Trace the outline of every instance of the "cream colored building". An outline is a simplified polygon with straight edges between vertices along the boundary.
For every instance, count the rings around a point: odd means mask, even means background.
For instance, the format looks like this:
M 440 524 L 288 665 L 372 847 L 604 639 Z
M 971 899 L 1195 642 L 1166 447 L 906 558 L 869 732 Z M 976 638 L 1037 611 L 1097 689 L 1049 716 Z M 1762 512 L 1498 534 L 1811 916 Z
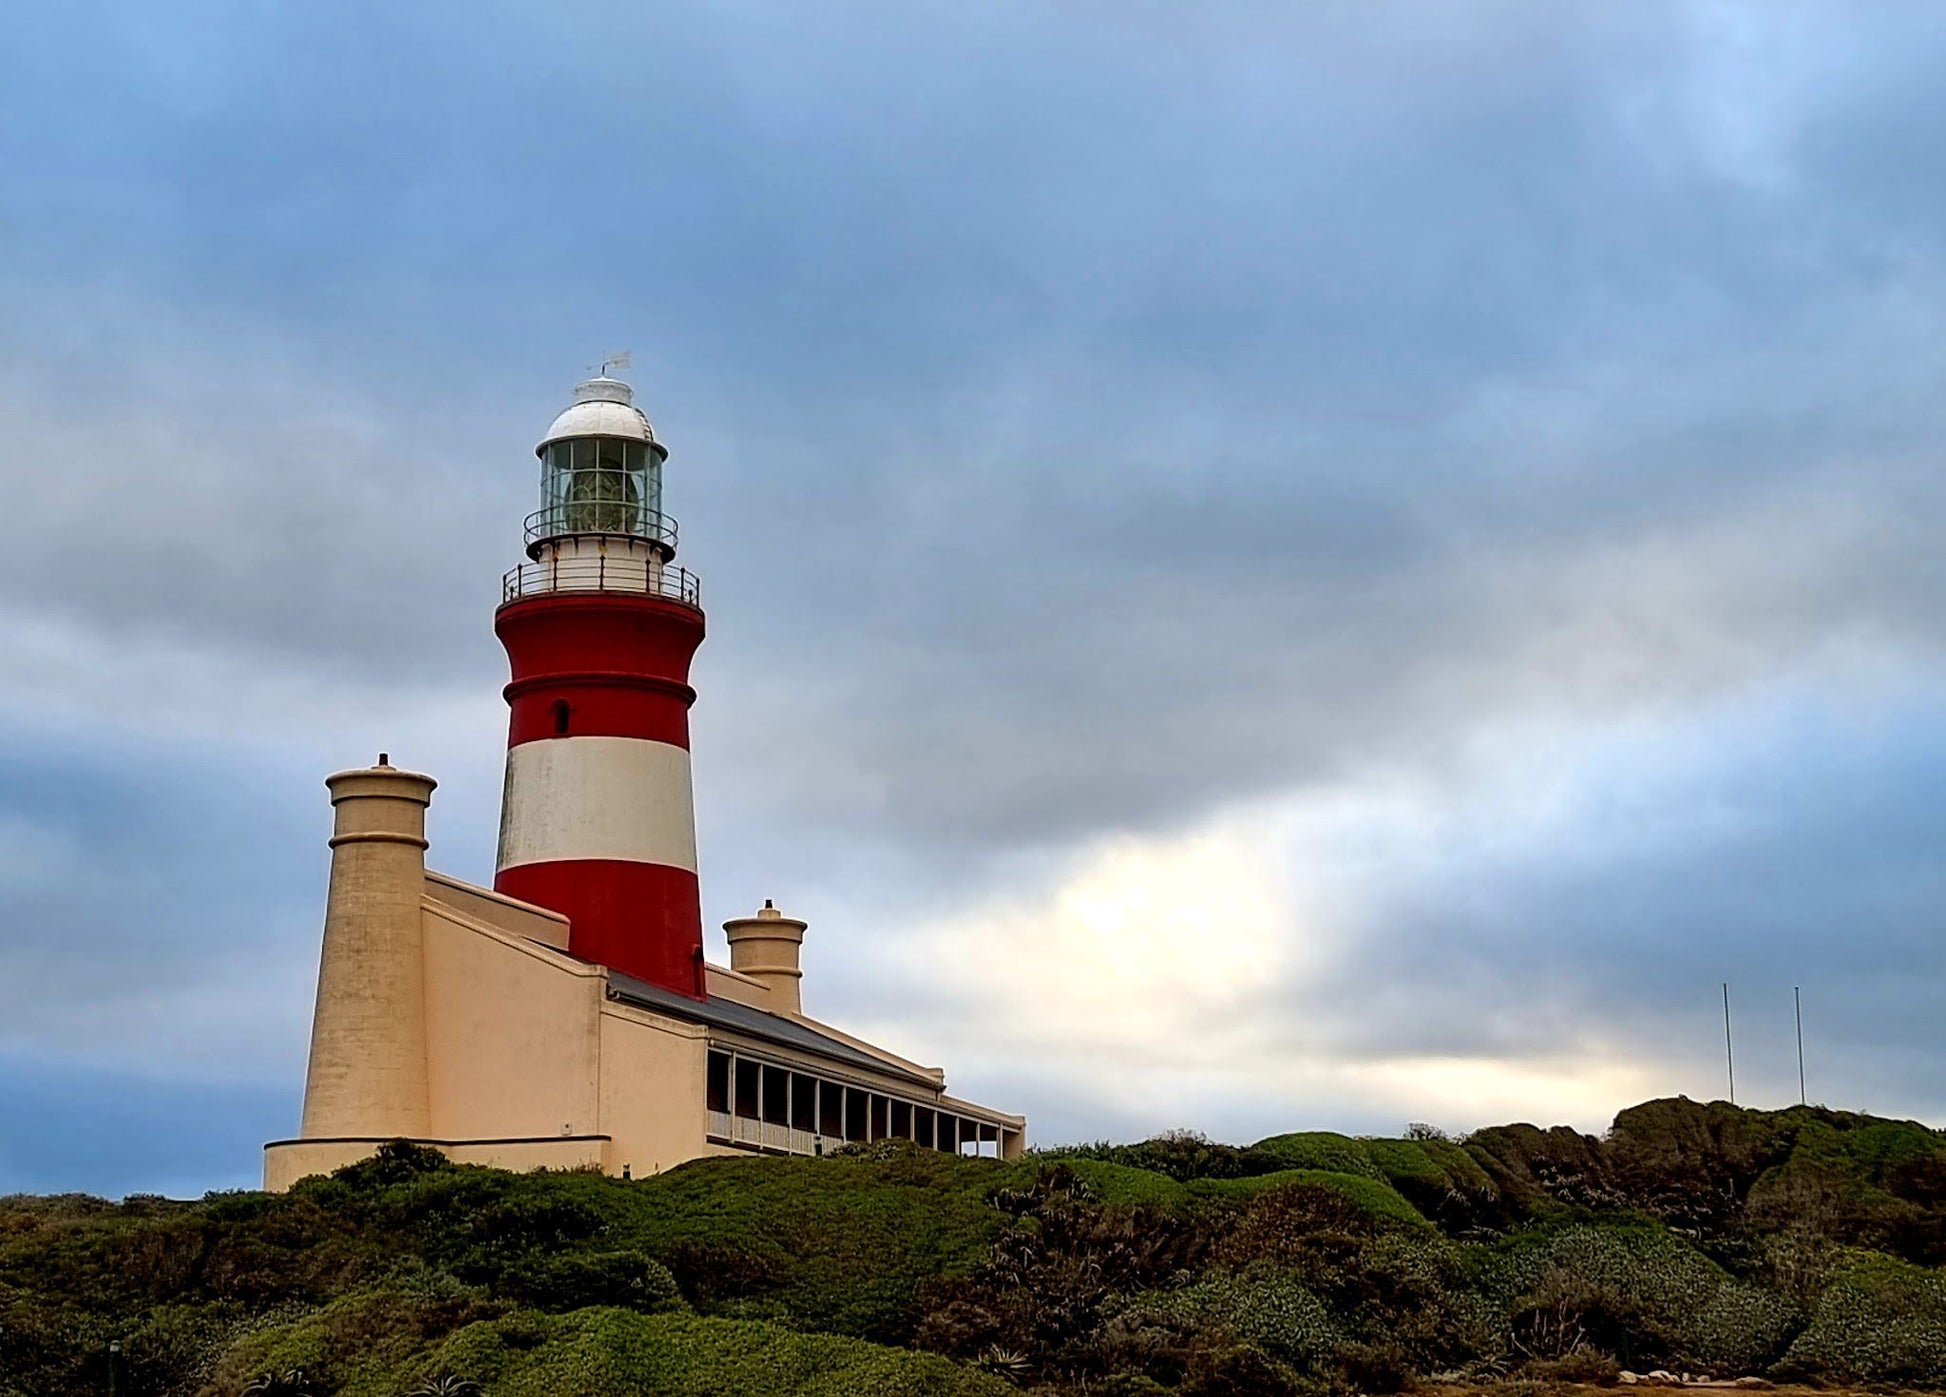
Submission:
M 732 965 L 707 965 L 708 997 L 697 1001 L 568 955 L 564 917 L 426 869 L 425 819 L 435 782 L 426 776 L 381 765 L 328 778 L 335 818 L 323 951 L 301 1133 L 266 1146 L 265 1187 L 274 1190 L 365 1157 L 390 1139 L 433 1145 L 456 1161 L 510 1168 L 599 1169 L 611 1175 L 651 1173 L 700 1156 L 750 1153 L 820 1155 L 846 1142 L 898 1138 L 949 1151 L 1015 1157 L 1024 1148 L 1026 1120 L 949 1096 L 942 1070 L 918 1065 L 801 1013 L 799 951 L 806 925 L 769 907 L 727 925 Z
M 804 1015 L 800 1000 L 802 923 L 769 906 L 727 925 L 731 965 L 703 962 L 687 747 L 687 657 L 703 634 L 696 580 L 673 566 L 675 523 L 660 513 L 662 446 L 625 385 L 604 375 L 582 385 L 541 444 L 544 509 L 528 519 L 529 563 L 508 574 L 495 624 L 514 662 L 509 760 L 498 881 L 563 911 L 427 870 L 426 823 L 435 781 L 388 764 L 331 775 L 332 859 L 301 1132 L 266 1146 L 265 1187 L 275 1190 L 363 1158 L 395 1138 L 431 1145 L 458 1162 L 644 1175 L 702 1156 L 747 1153 L 821 1155 L 847 1142 L 902 1139 L 949 1152 L 1017 1157 L 1025 1145 L 1025 1119 L 948 1096 L 943 1075 Z

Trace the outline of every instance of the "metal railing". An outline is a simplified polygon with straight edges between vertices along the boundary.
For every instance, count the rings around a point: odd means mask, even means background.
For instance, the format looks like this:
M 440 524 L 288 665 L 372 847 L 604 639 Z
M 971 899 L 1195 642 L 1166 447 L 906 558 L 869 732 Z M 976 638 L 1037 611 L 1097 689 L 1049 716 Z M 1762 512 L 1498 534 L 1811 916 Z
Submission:
M 663 546 L 673 555 L 678 541 L 677 523 L 670 515 L 625 501 L 580 500 L 550 504 L 528 516 L 524 522 L 525 543 L 531 546 L 548 540 L 579 535 L 617 535 L 642 538 Z
M 638 558 L 598 556 L 594 557 L 558 557 L 513 568 L 503 577 L 503 605 L 527 597 L 553 593 L 587 591 L 646 595 L 671 600 L 700 609 L 700 581 L 688 570 Z
M 765 1122 L 753 1117 L 736 1116 L 727 1111 L 708 1110 L 705 1136 L 712 1141 L 751 1146 L 761 1150 L 808 1156 L 820 1156 L 844 1144 L 843 1139 L 821 1135 L 814 1131 Z

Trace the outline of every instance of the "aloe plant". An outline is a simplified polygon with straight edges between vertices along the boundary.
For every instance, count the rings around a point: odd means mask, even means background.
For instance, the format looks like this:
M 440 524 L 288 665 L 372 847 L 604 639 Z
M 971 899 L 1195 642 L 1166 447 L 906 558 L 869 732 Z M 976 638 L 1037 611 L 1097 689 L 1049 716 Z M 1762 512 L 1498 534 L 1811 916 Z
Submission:
M 283 1372 L 267 1372 L 255 1378 L 244 1387 L 242 1397 L 314 1397 L 314 1392 L 303 1369 L 291 1369 Z
M 483 1389 L 474 1381 L 456 1376 L 449 1375 L 431 1379 L 413 1389 L 406 1397 L 482 1397 Z

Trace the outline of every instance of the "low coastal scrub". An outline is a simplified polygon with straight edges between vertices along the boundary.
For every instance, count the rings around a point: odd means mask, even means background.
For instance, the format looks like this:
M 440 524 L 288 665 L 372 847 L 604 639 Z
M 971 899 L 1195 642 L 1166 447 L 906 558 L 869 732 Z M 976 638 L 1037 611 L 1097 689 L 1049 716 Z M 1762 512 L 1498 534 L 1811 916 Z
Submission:
M 1817 1109 L 1759 1112 L 1676 1099 L 1630 1108 L 1604 1137 L 1512 1124 L 1453 1140 L 1422 1126 L 1395 1140 L 1301 1131 L 1237 1147 L 1180 1132 L 1133 1144 L 1053 1148 L 1007 1164 L 876 1144 L 823 1159 L 706 1159 L 639 1181 L 455 1167 L 408 1145 L 280 1196 L 228 1192 L 193 1201 L 0 1198 L 0 1397 L 152 1397 L 631 1397 L 635 1394 L 1305 1394 L 1395 1392 L 1423 1380 L 1582 1379 L 1656 1368 L 1841 1384 L 1946 1385 L 1946 1137 L 1922 1125 Z

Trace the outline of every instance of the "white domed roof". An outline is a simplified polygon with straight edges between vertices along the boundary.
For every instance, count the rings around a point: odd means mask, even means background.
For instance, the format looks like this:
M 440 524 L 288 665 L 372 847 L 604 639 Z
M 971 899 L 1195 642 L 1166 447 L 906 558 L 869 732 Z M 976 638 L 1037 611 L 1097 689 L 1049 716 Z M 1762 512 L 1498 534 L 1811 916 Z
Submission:
M 663 456 L 667 452 L 657 443 L 649 420 L 633 403 L 632 389 L 623 381 L 598 376 L 575 387 L 573 404 L 557 416 L 536 449 L 536 455 L 543 454 L 548 445 L 561 439 L 598 436 L 620 438 L 649 443 Z

